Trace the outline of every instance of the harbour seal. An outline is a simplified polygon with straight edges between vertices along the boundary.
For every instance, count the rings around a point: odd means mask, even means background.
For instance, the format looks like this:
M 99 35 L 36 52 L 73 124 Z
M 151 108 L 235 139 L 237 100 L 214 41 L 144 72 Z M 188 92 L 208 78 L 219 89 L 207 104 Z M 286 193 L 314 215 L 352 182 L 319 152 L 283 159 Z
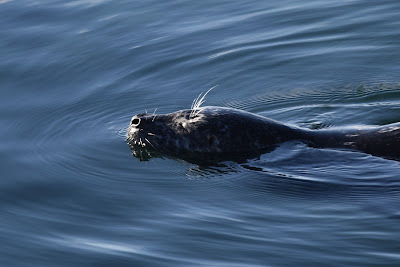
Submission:
M 247 157 L 271 151 L 280 144 L 287 141 L 298 140 L 317 148 L 341 148 L 361 151 L 373 155 L 395 159 L 400 159 L 400 123 L 396 123 L 378 127 L 364 127 L 311 130 L 289 125 L 255 114 L 237 109 L 220 107 L 200 107 L 196 105 L 190 109 L 177 111 L 172 113 L 162 115 L 148 114 L 140 114 L 133 116 L 127 131 L 127 141 L 131 148 L 134 155 L 142 160 L 157 156 L 171 156 L 186 159 L 205 159 L 228 160 L 237 157 Z

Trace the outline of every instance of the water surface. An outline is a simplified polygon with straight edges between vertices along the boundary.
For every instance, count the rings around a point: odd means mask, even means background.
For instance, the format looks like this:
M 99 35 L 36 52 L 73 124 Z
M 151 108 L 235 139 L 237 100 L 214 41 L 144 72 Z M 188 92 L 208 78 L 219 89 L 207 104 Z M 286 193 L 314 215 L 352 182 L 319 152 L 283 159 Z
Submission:
M 1 172 L 0 189 L 0 264 L 6 266 L 319 266 L 339 266 L 398 265 L 400 261 L 399 226 L 400 162 L 353 151 L 311 148 L 296 142 L 284 144 L 274 151 L 244 163 L 226 162 L 223 166 L 204 168 L 179 160 L 155 158 L 143 163 L 133 157 L 125 141 L 125 131 L 132 115 L 146 111 L 162 113 L 188 108 L 198 94 L 218 85 L 208 96 L 206 104 L 239 108 L 291 124 L 314 129 L 351 126 L 380 125 L 400 121 L 400 26 L 398 1 L 383 1 L 376 3 L 365 1 L 282 1 L 276 2 L 248 1 L 117 1 L 97 0 L 58 1 L 2 0 L 0 4 L 0 168 Z

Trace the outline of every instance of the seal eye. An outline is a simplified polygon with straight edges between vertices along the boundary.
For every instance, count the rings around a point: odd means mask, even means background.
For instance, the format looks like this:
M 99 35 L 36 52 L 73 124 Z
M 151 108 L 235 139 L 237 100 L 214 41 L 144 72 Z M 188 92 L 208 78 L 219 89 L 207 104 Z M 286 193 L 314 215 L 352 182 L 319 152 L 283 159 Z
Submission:
M 139 125 L 141 120 L 139 119 L 141 118 L 133 118 L 131 122 L 131 125 L 136 126 L 138 126 Z

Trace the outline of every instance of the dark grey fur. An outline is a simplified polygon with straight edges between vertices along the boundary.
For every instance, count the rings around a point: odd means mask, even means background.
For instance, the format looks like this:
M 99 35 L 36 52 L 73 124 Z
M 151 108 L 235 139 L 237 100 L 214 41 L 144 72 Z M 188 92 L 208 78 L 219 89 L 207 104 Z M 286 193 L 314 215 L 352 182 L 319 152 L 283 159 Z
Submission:
M 179 157 L 184 155 L 199 156 L 220 154 L 229 155 L 236 155 L 259 154 L 273 149 L 282 142 L 293 140 L 299 140 L 319 148 L 342 148 L 358 150 L 369 154 L 392 158 L 400 158 L 400 123 L 397 123 L 379 127 L 312 130 L 305 129 L 287 125 L 262 116 L 236 109 L 217 107 L 202 107 L 195 110 L 183 110 L 163 115 L 140 114 L 133 117 L 128 130 L 127 140 L 130 145 L 135 156 L 142 158 L 151 157 L 157 155 L 167 155 Z

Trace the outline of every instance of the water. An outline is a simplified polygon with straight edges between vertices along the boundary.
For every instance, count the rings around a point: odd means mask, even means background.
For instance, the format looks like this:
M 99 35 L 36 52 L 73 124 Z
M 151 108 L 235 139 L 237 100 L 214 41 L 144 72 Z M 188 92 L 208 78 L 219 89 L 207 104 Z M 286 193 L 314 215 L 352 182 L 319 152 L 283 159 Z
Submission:
M 358 125 L 382 125 L 400 120 L 400 26 L 398 1 L 243 1 L 117 1 L 97 0 L 56 1 L 4 0 L 0 2 L 0 160 L 0 266 L 321 266 L 363 266 L 374 265 L 397 266 L 400 262 L 400 189 L 400 162 L 351 151 L 311 148 L 296 142 L 283 145 L 276 150 L 244 164 L 228 162 L 218 167 L 203 168 L 183 161 L 157 158 L 142 163 L 132 156 L 124 137 L 131 116 L 144 111 L 162 113 L 188 108 L 198 94 L 218 85 L 209 95 L 206 104 L 239 108 L 293 124 L 314 129 Z

